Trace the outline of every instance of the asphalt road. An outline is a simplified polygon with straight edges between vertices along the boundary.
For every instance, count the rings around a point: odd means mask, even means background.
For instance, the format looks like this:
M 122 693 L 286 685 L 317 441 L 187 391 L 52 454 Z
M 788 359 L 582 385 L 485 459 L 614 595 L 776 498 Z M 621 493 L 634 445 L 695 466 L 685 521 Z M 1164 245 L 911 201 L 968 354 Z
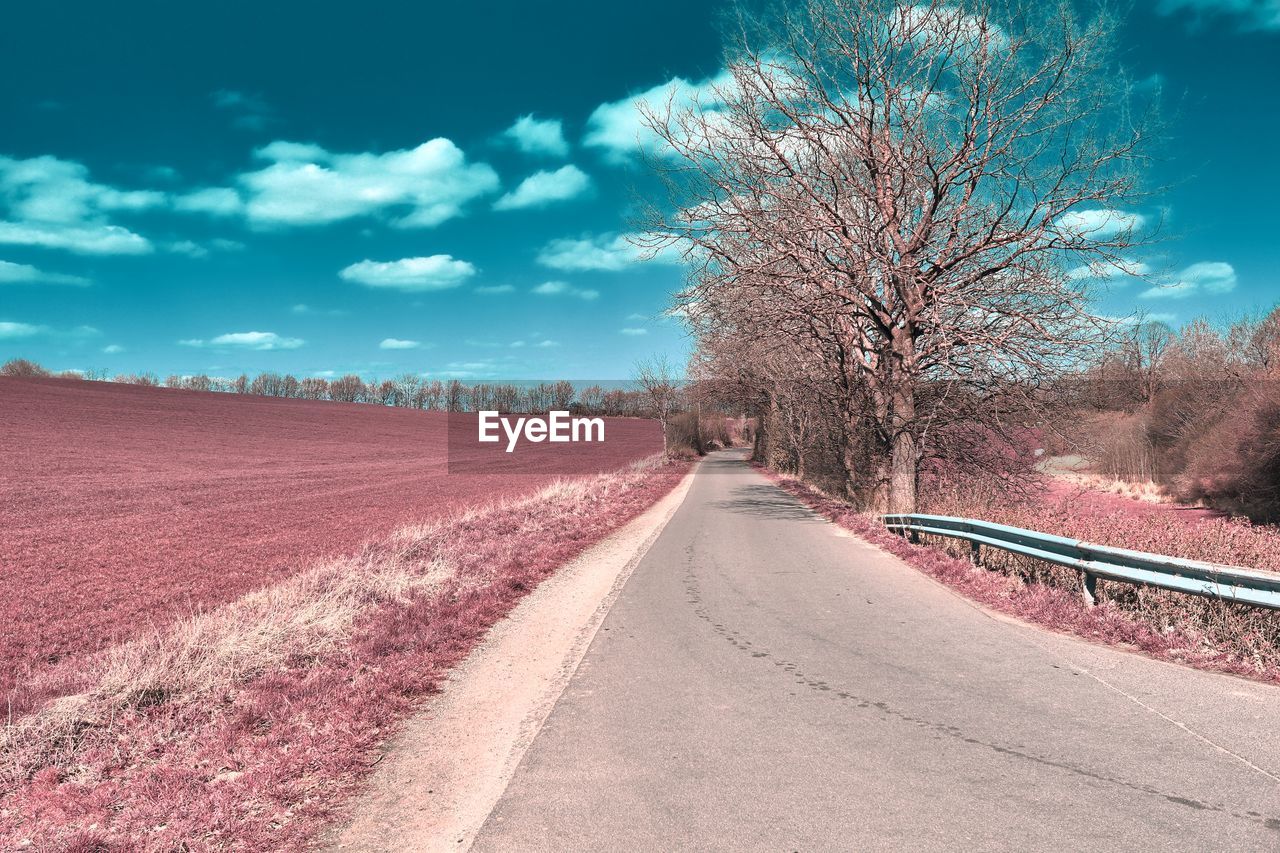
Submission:
M 740 453 L 724 452 L 706 460 L 685 502 L 628 581 L 571 681 L 476 839 L 476 850 L 1280 850 L 1280 690 L 1158 662 L 1034 629 L 987 613 L 885 554 L 825 523 L 743 463 Z

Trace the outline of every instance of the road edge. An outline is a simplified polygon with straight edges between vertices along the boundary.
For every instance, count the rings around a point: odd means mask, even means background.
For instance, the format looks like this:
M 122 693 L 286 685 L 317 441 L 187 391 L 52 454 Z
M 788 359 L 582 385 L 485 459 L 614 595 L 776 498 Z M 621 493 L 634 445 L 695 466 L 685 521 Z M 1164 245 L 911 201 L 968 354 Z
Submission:
M 447 678 L 441 694 L 405 723 L 400 733 L 385 746 L 379 767 L 366 781 L 351 810 L 352 818 L 329 832 L 320 847 L 339 851 L 468 850 L 579 665 L 609 610 L 634 570 L 682 504 L 701 466 L 699 461 L 669 493 L 636 518 L 558 569 L 515 607 Z

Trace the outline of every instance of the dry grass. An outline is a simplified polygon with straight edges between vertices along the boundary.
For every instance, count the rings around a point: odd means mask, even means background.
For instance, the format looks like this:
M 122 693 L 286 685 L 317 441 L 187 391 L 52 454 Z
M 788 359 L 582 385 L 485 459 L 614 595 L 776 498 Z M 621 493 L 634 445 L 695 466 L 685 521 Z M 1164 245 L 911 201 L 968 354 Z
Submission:
M 445 559 L 424 556 L 418 545 L 424 539 L 405 537 L 399 549 L 366 548 L 359 555 L 330 561 L 209 613 L 196 615 L 75 664 L 74 674 L 59 669 L 43 675 L 32 691 L 38 694 L 77 681 L 83 688 L 72 694 L 53 697 L 38 711 L 11 721 L 0 734 L 3 781 L 12 783 L 46 766 L 68 766 L 73 760 L 81 731 L 106 727 L 125 712 L 159 704 L 191 704 L 211 696 L 222 696 L 253 677 L 294 660 L 318 657 L 333 650 L 349 638 L 359 616 L 370 608 L 392 602 L 403 602 L 440 585 L 452 572 Z M 538 503 L 541 493 L 527 500 Z M 427 528 L 434 533 L 443 525 Z
M 1050 478 L 1078 488 L 1106 493 L 1150 503 L 1173 503 L 1172 499 L 1159 484 L 1150 479 L 1127 479 L 1094 470 L 1095 466 L 1082 456 L 1051 456 L 1036 466 L 1039 471 Z
M 675 485 L 685 468 L 654 457 L 613 473 L 555 482 L 531 496 L 471 510 L 431 523 L 406 527 L 352 556 L 330 560 L 211 612 L 198 614 L 130 642 L 47 671 L 32 691 L 45 697 L 38 709 L 8 722 L 0 739 L 0 842 L 36 841 L 60 849 L 82 843 L 92 849 L 172 849 L 231 846 L 253 849 L 296 848 L 367 766 L 361 757 L 500 616 L 557 566 L 639 512 Z M 318 731 L 336 726 L 341 735 L 320 737 Z M 181 821 L 155 817 L 182 810 Z

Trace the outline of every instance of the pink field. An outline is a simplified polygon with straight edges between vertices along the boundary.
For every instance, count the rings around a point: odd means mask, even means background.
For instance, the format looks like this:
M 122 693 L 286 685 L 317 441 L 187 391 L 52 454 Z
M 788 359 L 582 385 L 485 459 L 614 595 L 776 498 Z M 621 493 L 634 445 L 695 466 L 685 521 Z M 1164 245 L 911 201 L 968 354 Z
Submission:
M 345 553 L 408 522 L 426 520 L 466 506 L 532 491 L 568 469 L 546 449 L 537 465 L 522 464 L 496 474 L 448 474 L 445 414 L 350 404 L 225 395 L 90 382 L 0 378 L 0 613 L 6 624 L 0 640 L 0 696 L 31 670 L 64 657 L 96 649 L 184 613 L 221 604 L 303 568 L 325 555 Z M 653 421 L 609 420 L 606 443 L 578 462 L 575 471 L 607 470 L 661 450 L 661 438 Z
M 243 669 L 233 655 L 211 669 L 203 650 L 187 648 L 182 630 L 142 637 L 143 659 L 168 663 L 123 683 L 89 655 L 54 669 L 76 669 L 61 696 L 76 696 L 70 718 L 52 701 L 11 729 L 0 767 L 0 849 L 79 851 L 204 850 L 303 851 L 322 847 L 324 827 L 351 807 L 348 797 L 378 762 L 403 720 L 438 690 L 447 673 L 520 599 L 567 562 L 644 511 L 683 480 L 689 463 L 654 461 L 471 513 L 461 514 L 367 546 L 359 556 L 339 561 L 337 574 L 294 589 L 287 602 L 304 609 L 355 572 L 393 570 L 403 579 L 442 576 L 412 593 L 366 597 L 362 615 L 334 646 L 305 629 L 273 637 L 268 629 L 245 640 L 239 629 L 261 627 L 262 612 L 242 599 L 206 617 L 222 627 L 201 635 L 210 648 L 253 655 L 275 646 L 282 656 L 262 669 Z M 190 665 L 204 666 L 200 678 L 191 682 Z

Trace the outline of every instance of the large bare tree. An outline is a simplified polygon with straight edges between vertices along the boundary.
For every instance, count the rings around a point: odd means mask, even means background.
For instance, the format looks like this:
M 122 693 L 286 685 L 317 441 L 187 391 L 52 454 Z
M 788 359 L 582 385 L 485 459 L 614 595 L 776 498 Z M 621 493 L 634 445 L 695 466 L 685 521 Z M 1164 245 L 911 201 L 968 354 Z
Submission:
M 913 511 L 927 431 L 946 411 L 946 392 L 925 394 L 934 401 L 922 412 L 922 389 L 956 383 L 979 393 L 1000 383 L 1026 383 L 1060 368 L 1100 330 L 1089 313 L 1088 270 L 1122 268 L 1142 219 L 1118 208 L 1133 201 L 1148 121 L 1129 108 L 1131 97 L 1111 57 L 1111 21 L 1103 14 L 1079 19 L 1072 4 L 927 3 L 910 5 L 884 0 L 809 0 L 801 9 L 741 22 L 739 43 L 728 54 L 729 79 L 694 106 L 647 108 L 647 122 L 676 156 L 654 158 L 671 191 L 670 203 L 649 211 L 650 234 L 684 247 L 694 268 L 680 304 L 698 335 L 730 333 L 793 348 L 797 340 L 845 390 L 849 441 L 868 424 L 876 448 L 870 468 L 849 473 L 871 483 L 869 503 L 894 511 Z

